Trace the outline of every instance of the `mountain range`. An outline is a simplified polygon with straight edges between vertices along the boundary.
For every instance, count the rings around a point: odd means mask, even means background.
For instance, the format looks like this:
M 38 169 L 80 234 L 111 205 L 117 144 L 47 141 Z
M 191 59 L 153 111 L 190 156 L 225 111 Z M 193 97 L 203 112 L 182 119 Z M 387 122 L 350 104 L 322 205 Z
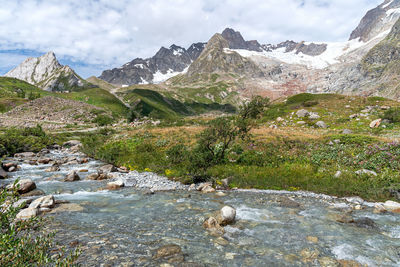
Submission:
M 112 87 L 124 98 L 129 90 L 143 89 L 156 91 L 161 94 L 181 101 L 212 102 L 237 104 L 241 99 L 257 95 L 267 96 L 273 99 L 302 92 L 321 93 L 333 92 L 334 93 L 383 96 L 391 98 L 400 98 L 399 76 L 400 54 L 398 46 L 400 35 L 400 0 L 386 0 L 382 4 L 367 12 L 355 30 L 351 33 L 348 42 L 320 43 L 288 41 L 277 44 L 260 44 L 257 40 L 246 41 L 241 33 L 229 28 L 215 35 L 207 42 L 193 43 L 188 49 L 173 44 L 168 48 L 162 47 L 153 57 L 145 59 L 136 58 L 120 67 L 104 71 L 99 78 Z M 73 90 L 73 88 L 90 86 L 90 83 L 79 77 L 71 68 L 59 64 L 52 52 L 38 58 L 30 58 L 5 75 L 20 79 L 46 90 L 55 91 Z

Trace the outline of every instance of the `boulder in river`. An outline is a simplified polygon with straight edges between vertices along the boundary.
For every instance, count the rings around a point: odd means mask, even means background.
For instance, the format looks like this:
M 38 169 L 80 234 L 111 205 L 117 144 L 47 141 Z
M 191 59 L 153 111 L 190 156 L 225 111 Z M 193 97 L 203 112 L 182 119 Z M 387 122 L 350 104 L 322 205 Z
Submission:
M 0 166 L 0 179 L 6 179 L 8 176 L 7 172 Z
M 32 202 L 29 206 L 29 208 L 50 208 L 48 209 L 54 208 L 55 204 L 55 200 L 53 195 L 47 195 L 49 196 L 44 196 L 37 199 Z
M 22 210 L 16 215 L 16 219 L 19 220 L 27 220 L 32 218 L 38 215 L 39 214 L 39 210 L 36 208 L 27 208 Z
M 35 189 L 36 189 L 36 184 L 30 179 L 23 179 L 19 181 L 14 185 L 15 184 L 11 184 L 7 186 L 7 189 L 17 189 L 17 192 L 20 194 L 28 193 L 29 192 Z
M 212 193 L 216 191 L 211 185 L 206 185 L 208 186 L 203 187 L 201 191 L 203 193 Z
M 386 201 L 383 205 L 383 207 L 387 210 L 391 212 L 400 213 L 400 203 L 393 201 Z
M 218 221 L 219 225 L 223 226 L 234 223 L 236 216 L 236 210 L 233 208 L 229 206 L 225 206 L 220 210 L 220 214 L 218 216 Z
M 65 178 L 64 181 L 66 182 L 70 182 L 79 181 L 80 179 L 80 178 L 76 171 L 74 171 L 70 172 Z
M 110 190 L 117 190 L 123 187 L 124 187 L 124 182 L 121 180 L 116 180 L 118 181 L 111 182 L 107 184 L 107 189 Z
M 99 168 L 99 172 L 102 173 L 106 173 L 117 172 L 118 170 L 114 165 L 108 164 L 106 165 L 105 165 Z

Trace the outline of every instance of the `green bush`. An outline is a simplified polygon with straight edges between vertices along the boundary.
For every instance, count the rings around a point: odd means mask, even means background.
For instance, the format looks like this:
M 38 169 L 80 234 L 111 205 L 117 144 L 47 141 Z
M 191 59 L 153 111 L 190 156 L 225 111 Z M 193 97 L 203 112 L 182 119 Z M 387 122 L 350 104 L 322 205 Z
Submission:
M 114 119 L 111 117 L 107 115 L 97 115 L 97 116 L 92 122 L 98 125 L 99 126 L 104 126 L 111 125 L 113 123 Z
M 392 123 L 396 123 L 400 122 L 400 108 L 390 108 L 389 110 L 385 111 L 383 118 L 388 120 L 392 122 Z
M 44 132 L 40 125 L 32 128 L 11 128 L 4 131 L 4 133 L 0 134 L 0 156 L 10 156 L 16 153 L 25 152 L 38 152 L 42 149 L 53 143 L 51 138 Z
M 54 249 L 56 245 L 53 240 L 54 233 L 43 234 L 39 232 L 44 223 L 44 219 L 35 218 L 24 221 L 16 221 L 16 216 L 22 207 L 16 207 L 12 206 L 19 200 L 18 194 L 14 191 L 9 191 L 3 188 L 0 191 L 0 266 L 8 267 L 15 266 L 72 266 L 79 256 L 79 250 L 75 250 L 71 253 L 66 253 L 64 248 L 57 248 L 57 253 L 50 254 L 51 249 Z

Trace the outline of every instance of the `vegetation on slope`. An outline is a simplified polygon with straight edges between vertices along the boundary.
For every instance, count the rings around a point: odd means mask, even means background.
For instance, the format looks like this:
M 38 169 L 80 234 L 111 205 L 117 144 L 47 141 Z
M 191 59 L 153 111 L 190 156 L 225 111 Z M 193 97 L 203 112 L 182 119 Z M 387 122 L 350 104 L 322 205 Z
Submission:
M 235 112 L 235 108 L 230 104 L 223 105 L 216 103 L 186 102 L 182 102 L 171 97 L 164 96 L 160 93 L 152 90 L 142 89 L 135 89 L 124 92 L 124 100 L 132 106 L 132 118 L 138 118 L 136 117 L 146 116 L 163 119 L 173 119 L 182 116 L 194 115 L 213 111 L 228 112 Z
M 86 88 L 76 88 L 72 93 L 61 93 L 44 91 L 35 86 L 20 80 L 13 78 L 0 77 L 0 112 L 4 112 L 8 111 L 14 107 L 27 102 L 27 101 L 45 96 L 53 96 L 73 100 L 85 102 L 112 112 L 115 117 L 125 117 L 128 112 L 128 110 L 124 104 L 116 97 L 107 91 L 99 88 L 88 87 Z

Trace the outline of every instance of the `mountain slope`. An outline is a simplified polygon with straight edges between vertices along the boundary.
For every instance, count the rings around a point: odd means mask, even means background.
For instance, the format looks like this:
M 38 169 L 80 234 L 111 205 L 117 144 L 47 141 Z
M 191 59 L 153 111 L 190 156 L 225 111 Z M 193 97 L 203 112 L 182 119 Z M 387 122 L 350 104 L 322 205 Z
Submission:
M 8 72 L 5 76 L 6 77 L 16 78 L 27 82 L 37 86 L 47 91 L 68 91 L 74 88 L 83 87 L 89 84 L 80 77 L 68 66 L 62 66 L 58 61 L 54 53 L 53 52 L 49 52 L 42 56 L 37 58 L 29 58 L 12 70 Z

